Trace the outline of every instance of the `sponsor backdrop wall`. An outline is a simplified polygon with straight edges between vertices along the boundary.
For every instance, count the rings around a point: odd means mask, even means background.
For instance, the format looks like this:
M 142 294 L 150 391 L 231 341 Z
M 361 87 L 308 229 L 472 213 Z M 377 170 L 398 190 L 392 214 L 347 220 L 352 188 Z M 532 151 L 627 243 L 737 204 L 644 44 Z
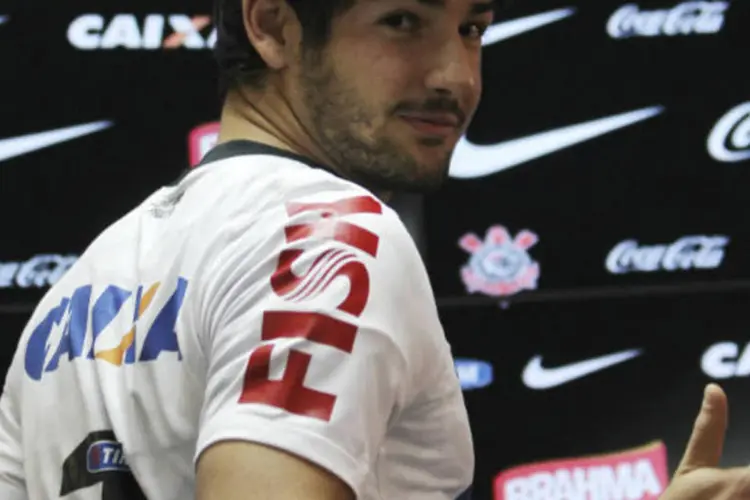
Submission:
M 472 126 L 456 151 L 446 189 L 421 201 L 422 213 L 404 212 L 420 237 L 444 325 L 454 348 L 473 424 L 478 460 L 474 497 L 482 499 L 656 498 L 676 466 L 706 382 L 719 380 L 729 393 L 732 414 L 724 465 L 742 465 L 750 462 L 750 385 L 750 323 L 745 313 L 750 297 L 750 230 L 746 194 L 750 181 L 750 89 L 745 63 L 750 45 L 750 3 L 739 0 L 699 2 L 547 1 L 513 3 L 485 36 L 485 97 Z M 3 375 L 19 334 L 38 298 L 64 273 L 95 235 L 161 185 L 171 182 L 214 144 L 218 113 L 216 80 L 209 50 L 214 40 L 208 0 L 97 5 L 94 1 L 40 8 L 5 1 L 0 10 L 0 207 L 3 228 L 0 249 L 0 361 Z

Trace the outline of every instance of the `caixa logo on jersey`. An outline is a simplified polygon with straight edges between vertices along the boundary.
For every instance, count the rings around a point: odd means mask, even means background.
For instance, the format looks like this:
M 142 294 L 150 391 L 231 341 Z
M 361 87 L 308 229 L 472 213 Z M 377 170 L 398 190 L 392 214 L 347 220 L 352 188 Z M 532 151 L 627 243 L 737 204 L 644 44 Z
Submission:
M 197 166 L 206 154 L 217 144 L 220 126 L 219 122 L 213 122 L 199 125 L 191 131 L 188 140 L 190 166 L 193 167 Z
M 460 382 L 462 390 L 471 390 L 483 388 L 491 384 L 493 380 L 493 367 L 489 362 L 474 359 L 456 358 L 454 362 L 457 376 Z
M 80 50 L 110 50 L 114 49 L 135 50 L 172 50 L 176 49 L 195 50 L 211 49 L 216 43 L 216 29 L 210 30 L 211 17 L 206 15 L 190 16 L 183 14 L 149 14 L 145 16 L 138 16 L 123 13 L 105 17 L 99 14 L 84 14 L 73 20 L 68 28 L 67 37 L 70 44 Z
M 641 10 L 637 4 L 626 4 L 619 8 L 610 18 L 607 25 L 607 31 L 611 38 L 617 39 L 635 37 L 679 36 L 692 35 L 708 35 L 718 33 L 724 25 L 725 13 L 730 4 L 723 1 L 690 1 L 679 4 L 671 9 L 649 10 Z
M 750 160 L 750 102 L 745 102 L 729 110 L 715 125 L 709 135 L 707 142 L 707 148 L 710 155 L 716 160 L 721 162 L 732 163 Z
M 721 264 L 725 254 L 725 248 L 730 239 L 726 236 L 687 236 L 679 239 L 671 244 L 641 245 L 635 240 L 625 240 L 614 247 L 608 255 L 605 262 L 606 269 L 612 274 L 622 274 L 636 272 L 675 271 L 717 269 Z
M 513 295 L 523 290 L 536 289 L 539 275 L 539 264 L 530 257 L 528 250 L 538 242 L 538 235 L 525 229 L 512 238 L 506 228 L 500 225 L 489 228 L 483 241 L 473 233 L 465 234 L 459 241 L 459 246 L 471 255 L 468 264 L 461 268 L 460 275 L 469 293 L 480 292 L 490 296 L 501 297 Z
M 75 255 L 41 254 L 24 261 L 12 261 L 0 262 L 0 289 L 22 288 L 23 289 L 48 287 L 54 285 L 73 265 L 79 257 Z
M 25 371 L 29 378 L 39 381 L 47 374 L 57 371 L 64 361 L 89 360 L 98 360 L 116 367 L 157 360 L 165 351 L 175 353 L 177 360 L 181 362 L 182 357 L 175 329 L 188 284 L 186 279 L 180 278 L 172 284 L 157 282 L 147 286 L 140 285 L 132 289 L 111 285 L 102 288 L 89 285 L 80 286 L 69 296 L 64 297 L 37 322 L 28 338 L 24 360 Z

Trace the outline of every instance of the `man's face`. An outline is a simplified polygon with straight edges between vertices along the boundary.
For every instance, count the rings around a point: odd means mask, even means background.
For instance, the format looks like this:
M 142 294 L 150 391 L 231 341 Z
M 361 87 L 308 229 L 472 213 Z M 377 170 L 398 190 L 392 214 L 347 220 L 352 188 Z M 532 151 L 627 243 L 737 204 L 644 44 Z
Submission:
M 334 19 L 330 41 L 319 51 L 308 51 L 301 59 L 294 83 L 295 92 L 299 97 L 303 122 L 325 153 L 344 175 L 373 189 L 386 190 L 429 191 L 438 187 L 447 175 L 452 153 L 475 111 L 481 95 L 481 35 L 492 20 L 491 0 L 358 0 L 354 6 Z

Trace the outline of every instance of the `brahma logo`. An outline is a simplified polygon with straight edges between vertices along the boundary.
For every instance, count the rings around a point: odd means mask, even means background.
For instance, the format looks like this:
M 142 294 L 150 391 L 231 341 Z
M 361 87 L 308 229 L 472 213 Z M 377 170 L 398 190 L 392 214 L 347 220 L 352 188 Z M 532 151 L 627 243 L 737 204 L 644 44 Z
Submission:
M 212 122 L 198 126 L 191 131 L 188 140 L 190 166 L 193 167 L 197 166 L 206 154 L 217 144 L 220 126 L 219 122 Z
M 114 49 L 137 50 L 166 50 L 183 48 L 187 50 L 201 50 L 213 48 L 216 40 L 216 29 L 206 34 L 205 30 L 211 25 L 211 16 L 201 15 L 192 17 L 182 14 L 163 15 L 159 14 L 149 14 L 142 19 L 132 14 L 118 14 L 108 18 L 98 14 L 84 14 L 75 19 L 68 27 L 67 38 L 71 45 L 80 50 L 110 50 Z
M 513 239 L 506 228 L 499 224 L 488 229 L 484 241 L 472 233 L 465 234 L 459 241 L 459 246 L 471 255 L 468 264 L 461 269 L 461 277 L 469 293 L 481 292 L 487 295 L 500 297 L 512 295 L 524 290 L 536 289 L 539 275 L 539 264 L 531 259 L 527 250 L 537 243 L 539 237 L 534 233 L 527 230 L 520 231 Z
M 564 459 L 519 466 L 500 473 L 494 480 L 494 500 L 563 500 L 574 499 L 609 500 L 657 500 L 668 484 L 666 448 L 662 442 L 655 442 L 643 447 L 621 452 L 583 458 Z
M 717 161 L 731 163 L 750 159 L 750 102 L 745 102 L 728 111 L 716 124 L 712 130 L 707 141 L 707 148 L 710 155 Z

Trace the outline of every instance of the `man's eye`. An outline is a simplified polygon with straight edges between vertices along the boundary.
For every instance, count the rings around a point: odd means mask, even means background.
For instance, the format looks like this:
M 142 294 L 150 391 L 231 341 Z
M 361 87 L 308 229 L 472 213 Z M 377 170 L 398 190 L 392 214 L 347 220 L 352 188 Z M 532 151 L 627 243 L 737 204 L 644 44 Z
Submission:
M 390 27 L 399 31 L 411 32 L 417 30 L 420 26 L 420 19 L 416 14 L 405 12 L 402 13 L 392 14 L 386 17 L 382 21 L 382 23 Z
M 471 23 L 461 27 L 461 35 L 473 39 L 477 39 L 481 40 L 482 37 L 487 30 L 489 25 L 478 23 Z

